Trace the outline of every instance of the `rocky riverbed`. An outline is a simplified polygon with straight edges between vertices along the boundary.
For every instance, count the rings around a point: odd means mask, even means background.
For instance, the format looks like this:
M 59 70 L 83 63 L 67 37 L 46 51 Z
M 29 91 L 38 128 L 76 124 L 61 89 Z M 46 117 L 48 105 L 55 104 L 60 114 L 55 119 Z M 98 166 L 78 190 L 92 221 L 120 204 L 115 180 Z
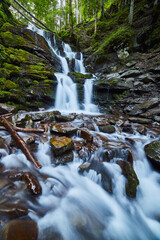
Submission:
M 92 180 L 97 176 L 99 180 L 97 182 L 109 196 L 115 196 L 115 187 L 119 185 L 111 170 L 116 165 L 120 174 L 124 179 L 123 186 L 124 192 L 124 196 L 129 202 L 136 198 L 137 191 L 141 186 L 141 182 L 134 168 L 139 161 L 136 154 L 137 148 L 137 143 L 141 143 L 144 147 L 145 153 L 148 160 L 154 169 L 152 171 L 160 171 L 159 147 L 160 127 L 158 123 L 150 124 L 150 122 L 138 123 L 133 123 L 134 121 L 125 115 L 90 115 L 73 113 L 68 115 L 56 111 L 26 112 L 21 111 L 7 118 L 8 121 L 13 124 L 14 128 L 18 128 L 18 132 L 42 165 L 42 169 L 51 166 L 53 170 L 58 168 L 64 170 L 76 163 L 76 171 L 78 175 L 85 178 L 89 174 L 94 173 L 95 176 Z M 0 185 L 1 203 L 0 211 L 1 219 L 1 231 L 2 239 L 7 240 L 22 239 L 37 239 L 39 231 L 41 232 L 37 224 L 37 219 L 41 219 L 49 211 L 53 211 L 52 207 L 41 203 L 40 199 L 45 196 L 44 185 L 49 185 L 49 192 L 62 201 L 65 194 L 61 188 L 64 186 L 67 193 L 71 187 L 69 183 L 65 182 L 64 177 L 57 176 L 52 176 L 44 171 L 37 171 L 33 165 L 27 161 L 25 157 L 20 151 L 8 132 L 1 125 L 0 150 L 0 177 L 1 181 Z M 53 229 L 53 233 L 48 233 L 47 239 L 61 239 L 65 239 L 61 232 L 55 233 Z M 81 234 L 83 235 L 88 225 L 83 225 Z M 24 129 L 32 129 L 31 133 L 24 133 Z M 61 187 L 57 193 L 57 182 L 53 182 L 57 180 Z M 41 133 L 36 132 L 37 129 L 42 129 Z M 94 231 L 89 234 L 94 237 Z M 76 230 L 81 226 L 77 225 Z M 43 239 L 40 235 L 38 239 Z M 31 229 L 28 233 L 28 227 Z M 143 157 L 140 161 L 144 161 Z

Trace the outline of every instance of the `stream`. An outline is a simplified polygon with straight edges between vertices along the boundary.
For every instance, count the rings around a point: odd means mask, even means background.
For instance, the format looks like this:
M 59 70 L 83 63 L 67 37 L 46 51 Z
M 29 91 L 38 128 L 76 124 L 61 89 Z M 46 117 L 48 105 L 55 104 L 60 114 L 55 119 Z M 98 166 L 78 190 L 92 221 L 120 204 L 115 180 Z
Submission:
M 0 162 L 1 181 L 0 190 L 1 197 L 0 199 L 1 209 L 8 204 L 12 205 L 25 206 L 28 210 L 27 216 L 35 221 L 38 227 L 38 240 L 141 240 L 160 240 L 160 174 L 155 171 L 146 157 L 144 150 L 145 145 L 160 138 L 159 128 L 156 126 L 145 126 L 145 131 L 140 132 L 141 124 L 129 124 L 122 116 L 118 116 L 117 119 L 99 113 L 98 108 L 92 101 L 94 76 L 90 79 L 85 79 L 84 90 L 84 99 L 82 104 L 79 103 L 76 83 L 68 76 L 69 69 L 69 65 L 66 58 L 70 60 L 75 59 L 75 72 L 86 74 L 82 53 L 77 59 L 77 53 L 72 51 L 69 45 L 64 43 L 62 44 L 64 56 L 63 57 L 56 46 L 56 38 L 53 42 L 42 30 L 36 30 L 30 27 L 28 27 L 44 37 L 51 49 L 61 61 L 63 73 L 55 73 L 57 80 L 56 100 L 53 108 L 43 112 L 29 113 L 19 113 L 12 117 L 13 124 L 21 122 L 25 119 L 25 126 L 40 127 L 49 126 L 41 137 L 36 136 L 29 133 L 19 133 L 22 138 L 34 136 L 36 148 L 34 152 L 43 168 L 36 170 L 33 166 L 26 158 L 23 153 L 12 144 L 10 134 L 6 131 L 1 131 L 0 135 L 7 145 L 12 147 L 9 153 L 6 148 L 0 148 L 1 157 Z M 71 138 L 74 144 L 73 159 L 65 164 L 57 164 L 55 161 L 58 157 L 53 154 L 51 149 L 50 140 L 54 135 L 61 137 L 62 135 Z M 42 189 L 42 194 L 35 196 L 31 195 L 27 189 L 23 181 L 16 180 L 11 183 L 8 179 L 8 175 L 16 170 L 17 171 L 29 172 L 36 176 Z M 126 191 L 127 178 L 122 174 L 122 170 L 117 161 L 129 162 L 133 167 L 139 181 L 137 189 L 136 197 L 128 197 Z M 58 114 L 59 119 L 52 122 L 60 125 L 60 129 L 54 131 L 49 120 L 43 121 L 43 114 Z M 116 130 L 111 133 L 103 132 L 99 126 L 107 125 L 109 120 Z M 72 128 L 74 127 L 78 129 L 72 134 L 67 133 L 67 127 Z M 4 218 L 1 223 L 1 229 L 11 218 Z M 125 124 L 130 127 L 132 133 L 122 130 Z M 69 117 L 67 121 L 59 120 L 60 116 Z M 109 162 L 106 158 L 106 150 L 109 154 Z M 84 136 L 82 132 L 83 128 L 87 129 Z M 128 155 L 131 151 L 131 162 Z M 61 158 L 65 158 L 64 154 Z M 34 114 L 36 119 L 33 119 Z

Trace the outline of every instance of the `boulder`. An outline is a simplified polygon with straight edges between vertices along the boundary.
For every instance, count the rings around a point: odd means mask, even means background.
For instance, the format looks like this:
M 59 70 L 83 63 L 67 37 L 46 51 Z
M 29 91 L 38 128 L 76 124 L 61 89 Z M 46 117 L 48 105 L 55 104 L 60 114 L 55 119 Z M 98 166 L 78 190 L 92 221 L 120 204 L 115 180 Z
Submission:
M 99 130 L 102 132 L 106 133 L 111 134 L 115 132 L 115 127 L 111 125 L 107 125 L 105 126 L 99 126 Z
M 142 74 L 143 72 L 139 70 L 133 69 L 134 70 L 129 70 L 121 74 L 121 78 L 124 78 L 135 77 Z
M 0 216 L 1 220 L 6 221 L 6 220 L 10 220 L 24 216 L 26 216 L 28 213 L 28 209 L 25 207 L 18 204 L 6 204 L 2 205 L 1 203 L 0 210 Z
M 160 140 L 156 141 L 154 141 L 146 145 L 145 145 L 144 149 L 147 157 L 153 165 L 154 166 L 159 170 L 160 170 Z
M 104 152 L 103 157 L 103 161 L 105 161 L 109 162 L 114 159 L 120 159 L 131 163 L 132 166 L 133 162 L 133 158 L 134 160 L 132 153 L 130 149 L 118 148 L 114 149 L 105 149 Z
M 74 155 L 72 150 L 68 151 L 67 151 L 62 154 L 55 157 L 53 161 L 53 163 L 57 165 L 61 164 L 64 165 L 69 162 L 72 162 L 74 158 Z
M 74 147 L 74 143 L 73 145 L 72 139 L 71 139 L 67 137 L 63 136 L 64 137 L 57 137 L 51 138 L 50 143 L 54 153 L 56 156 L 60 155 L 64 153 L 69 150 L 72 150 Z
M 137 187 L 139 183 L 139 181 L 135 172 L 133 168 L 130 163 L 125 161 L 119 160 L 118 159 L 117 163 L 121 168 L 122 169 L 122 173 L 127 179 L 128 180 L 125 187 L 127 196 L 130 198 L 134 198 L 136 197 Z
M 16 110 L 16 106 L 14 106 L 6 104 L 0 103 L 0 115 L 14 112 Z
M 81 129 L 79 130 L 80 134 L 80 137 L 84 139 L 88 142 L 92 142 L 93 141 L 93 137 L 89 130 L 87 129 Z
M 73 115 L 56 115 L 55 117 L 56 121 L 63 122 L 70 122 L 74 120 L 75 118 L 75 116 Z
M 159 104 L 160 100 L 160 98 L 153 98 L 149 100 L 144 102 L 145 103 L 139 104 L 133 108 L 131 112 L 128 114 L 131 115 L 135 116 L 141 114 L 149 109 L 154 107 Z
M 149 110 L 146 112 L 141 114 L 140 116 L 144 117 L 145 118 L 150 118 L 154 119 L 156 115 L 160 115 L 160 105 L 158 108 L 154 108 Z
M 69 123 L 55 123 L 51 125 L 50 130 L 50 131 L 54 133 L 58 133 L 62 134 L 71 135 L 77 132 L 77 127 L 73 125 L 72 125 Z
M 17 220 L 11 221 L 4 225 L 4 226 L 2 229 L 2 240 L 37 240 L 38 236 L 38 228 L 36 222 L 30 219 L 25 219 L 27 220 Z
M 135 123 L 145 124 L 149 124 L 153 121 L 151 119 L 141 118 L 131 117 L 127 119 L 130 120 L 128 121 Z
M 98 174 L 96 175 L 101 174 L 101 178 L 102 186 L 107 192 L 112 193 L 112 177 L 107 169 L 104 165 L 104 164 L 94 160 L 90 163 L 88 163 L 80 165 L 79 170 L 79 171 L 82 175 L 84 171 L 89 172 L 91 170 L 93 170 Z

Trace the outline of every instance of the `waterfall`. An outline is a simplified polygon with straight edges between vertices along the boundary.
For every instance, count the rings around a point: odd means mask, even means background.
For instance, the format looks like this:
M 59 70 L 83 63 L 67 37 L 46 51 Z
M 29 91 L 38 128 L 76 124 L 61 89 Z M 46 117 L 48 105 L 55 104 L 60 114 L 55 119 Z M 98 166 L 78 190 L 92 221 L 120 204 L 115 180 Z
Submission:
M 83 60 L 83 54 L 81 53 L 73 52 L 71 48 L 67 43 L 61 42 L 62 52 L 63 52 L 63 56 L 62 57 L 61 52 L 58 48 L 58 46 L 55 35 L 53 37 L 49 36 L 51 35 L 45 34 L 45 31 L 29 26 L 28 29 L 32 29 L 31 30 L 36 32 L 40 35 L 44 37 L 48 44 L 51 50 L 59 59 L 61 63 L 63 73 L 55 73 L 56 78 L 58 83 L 57 86 L 55 101 L 55 105 L 54 108 L 61 111 L 79 111 L 79 110 L 88 112 L 89 113 L 93 113 L 98 112 L 98 107 L 92 103 L 92 95 L 93 83 L 94 79 L 86 79 L 84 86 L 84 100 L 83 109 L 80 109 L 80 103 L 78 102 L 78 98 L 77 87 L 75 83 L 73 81 L 68 75 L 69 71 L 70 73 L 69 65 L 66 59 L 70 61 L 74 60 L 75 64 L 74 71 L 78 73 L 86 74 L 86 71 Z

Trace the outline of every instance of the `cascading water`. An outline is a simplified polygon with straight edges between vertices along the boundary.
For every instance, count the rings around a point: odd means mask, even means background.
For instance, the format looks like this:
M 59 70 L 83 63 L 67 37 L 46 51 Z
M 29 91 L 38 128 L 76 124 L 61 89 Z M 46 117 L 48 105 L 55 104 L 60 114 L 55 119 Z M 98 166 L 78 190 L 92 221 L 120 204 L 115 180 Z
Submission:
M 29 216 L 37 222 L 39 231 L 38 240 L 53 240 L 53 239 L 66 240 L 160 240 L 160 209 L 159 205 L 160 201 L 160 174 L 152 169 L 145 155 L 144 146 L 149 142 L 153 141 L 154 131 L 148 130 L 152 134 L 141 135 L 136 131 L 132 134 L 119 131 L 112 134 L 103 133 L 99 131 L 96 118 L 85 115 L 87 123 L 92 123 L 96 130 L 91 132 L 94 137 L 93 142 L 86 142 L 85 150 L 91 154 L 84 160 L 88 163 L 94 161 L 99 164 L 97 171 L 91 169 L 81 174 L 79 173 L 80 165 L 84 162 L 76 152 L 74 152 L 74 160 L 66 165 L 56 165 L 52 162 L 53 158 L 49 155 L 50 147 L 49 139 L 43 143 L 43 137 L 40 138 L 42 142 L 38 142 L 38 148 L 36 155 L 43 168 L 35 171 L 32 165 L 27 161 L 25 156 L 19 150 L 10 154 L 5 150 L 0 148 L 0 162 L 6 169 L 4 175 L 13 170 L 28 171 L 34 174 L 38 173 L 38 179 L 42 188 L 42 194 L 36 198 L 28 197 L 24 189 L 24 185 L 18 180 L 13 184 L 14 188 L 11 193 L 6 191 L 11 189 L 11 184 L 4 189 L 2 193 L 0 187 L 0 192 L 2 199 L 0 204 L 6 203 L 8 199 L 12 201 L 27 203 L 29 207 Z M 102 144 L 103 139 L 106 139 L 107 147 L 110 141 L 114 144 L 118 142 L 121 146 L 125 146 L 129 147 L 133 154 L 134 161 L 133 165 L 139 180 L 136 198 L 131 199 L 126 196 L 125 185 L 127 180 L 122 173 L 120 166 L 115 162 L 120 159 L 127 161 L 125 152 L 121 151 L 121 155 L 113 156 L 111 162 L 102 162 L 101 156 L 104 150 Z M 79 108 L 76 94 L 75 85 L 71 79 L 64 73 L 55 73 L 58 81 L 56 104 L 58 108 L 75 110 Z M 85 110 L 90 112 L 92 97 L 92 80 L 86 80 L 85 85 Z M 104 172 L 111 177 L 112 193 L 103 189 Z M 78 127 L 85 123 L 82 113 L 73 122 Z M 82 148 L 80 144 L 87 141 L 74 135 L 73 139 L 78 141 L 79 144 L 78 149 Z M 1 137 L 8 141 L 9 135 L 1 131 Z M 68 46 L 66 46 L 68 56 L 72 54 Z M 158 135 L 155 135 L 154 140 L 158 140 Z M 97 136 L 101 137 L 98 143 Z M 21 133 L 22 138 L 26 135 Z M 94 151 L 98 145 L 99 149 Z M 55 54 L 59 54 L 57 49 Z M 102 173 L 98 170 L 102 168 Z M 17 193 L 15 195 L 15 189 L 17 189 Z M 43 136 L 45 137 L 49 132 Z
M 61 56 L 60 52 L 58 49 L 55 36 L 53 36 L 54 38 L 54 43 L 52 43 L 51 38 L 45 34 L 44 30 L 37 29 L 33 27 L 27 27 L 30 29 L 37 32 L 39 34 L 45 38 L 52 52 L 60 59 L 63 72 L 63 74 L 61 73 L 56 73 L 55 75 L 57 78 L 58 83 L 57 87 L 55 105 L 55 109 L 65 111 L 76 111 L 80 110 L 80 105 L 78 102 L 78 96 L 77 89 L 76 85 L 68 75 L 69 71 L 70 71 L 68 63 L 66 59 L 68 58 L 70 62 L 71 61 L 74 60 L 75 64 L 74 71 L 80 73 L 85 74 L 86 72 L 83 61 L 83 57 L 82 53 L 77 53 L 72 51 L 71 47 L 63 42 L 62 41 L 62 45 L 64 56 Z M 84 86 L 84 110 L 88 112 L 98 112 L 98 107 L 92 103 L 92 98 L 93 80 L 87 79 Z

